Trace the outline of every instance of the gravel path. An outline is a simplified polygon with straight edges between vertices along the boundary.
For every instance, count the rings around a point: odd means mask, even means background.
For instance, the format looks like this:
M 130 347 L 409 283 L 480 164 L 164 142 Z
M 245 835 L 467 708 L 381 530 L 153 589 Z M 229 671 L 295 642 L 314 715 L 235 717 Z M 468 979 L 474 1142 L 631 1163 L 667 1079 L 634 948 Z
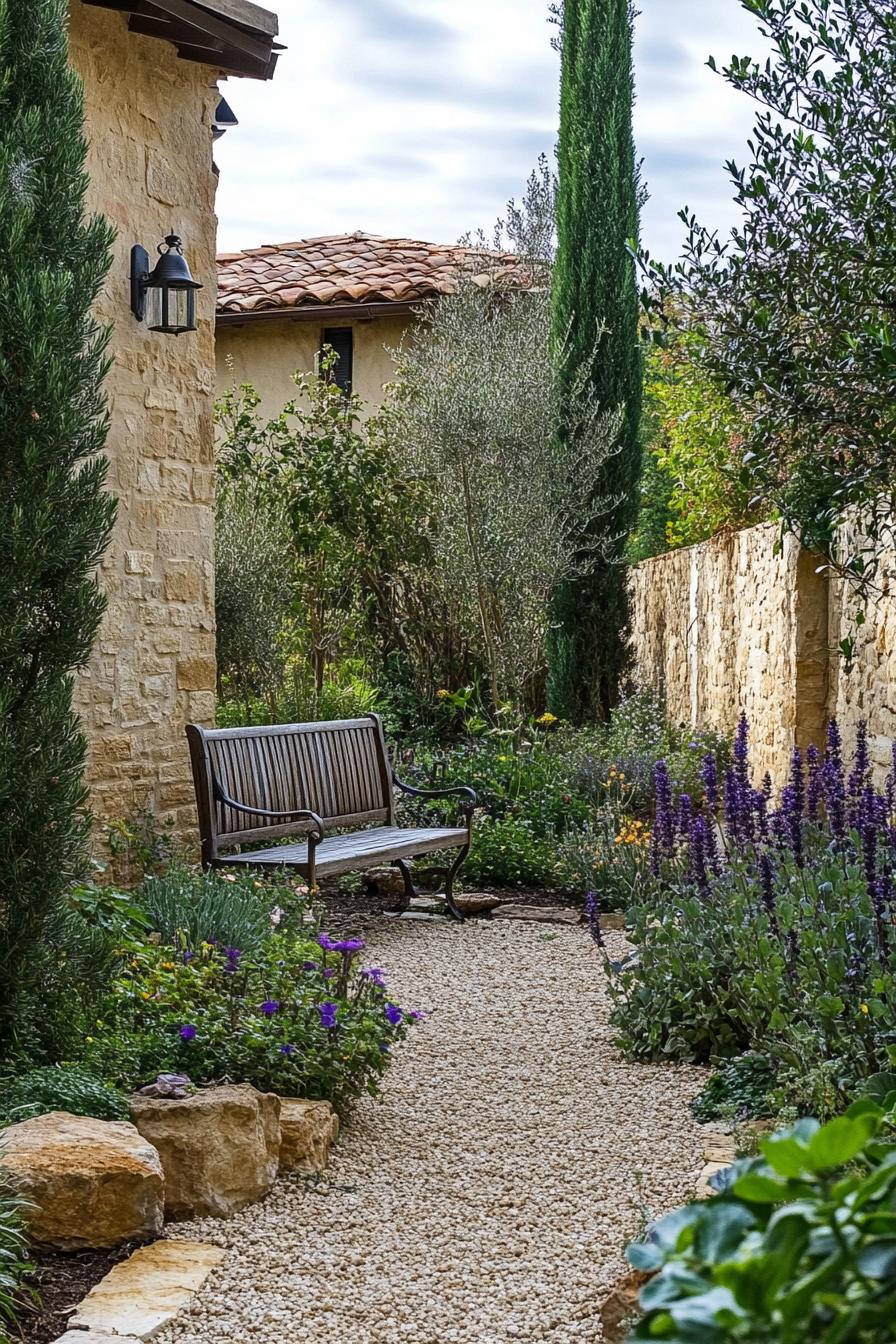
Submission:
M 600 1341 L 599 1305 L 624 1268 L 623 1246 L 640 1229 L 644 1207 L 654 1216 L 691 1197 L 702 1160 L 701 1142 L 687 1106 L 703 1075 L 687 1067 L 628 1065 L 612 1046 L 600 959 L 581 929 L 525 923 L 381 921 L 370 938 L 370 964 L 385 965 L 400 1002 L 431 1014 L 398 1053 L 379 1102 L 363 1102 L 347 1127 L 327 1177 L 317 1184 L 290 1177 L 264 1202 L 226 1223 L 206 1221 L 172 1227 L 174 1237 L 198 1236 L 229 1247 L 228 1259 L 186 1314 L 161 1338 L 169 1344 L 287 1344 L 308 1340 L 339 1344 L 503 1344 L 507 1341 Z

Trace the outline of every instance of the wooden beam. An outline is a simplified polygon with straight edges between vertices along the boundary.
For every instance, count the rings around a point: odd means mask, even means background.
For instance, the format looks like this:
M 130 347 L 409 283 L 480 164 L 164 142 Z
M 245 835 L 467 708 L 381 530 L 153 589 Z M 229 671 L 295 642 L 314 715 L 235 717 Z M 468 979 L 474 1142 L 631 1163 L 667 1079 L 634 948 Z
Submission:
M 278 30 L 277 16 L 243 0 L 138 0 L 84 0 L 85 3 L 130 14 L 129 27 L 133 32 L 171 42 L 184 59 L 209 64 L 230 73 L 265 79 L 272 76 L 277 63 L 273 39 Z

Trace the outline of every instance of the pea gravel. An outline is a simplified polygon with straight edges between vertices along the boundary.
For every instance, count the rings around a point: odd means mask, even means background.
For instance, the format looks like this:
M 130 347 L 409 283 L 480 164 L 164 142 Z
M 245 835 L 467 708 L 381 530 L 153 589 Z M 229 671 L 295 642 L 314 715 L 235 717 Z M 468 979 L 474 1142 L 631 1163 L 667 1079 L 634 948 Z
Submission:
M 703 1156 L 700 1133 L 687 1108 L 704 1077 L 696 1068 L 627 1064 L 612 1045 L 602 963 L 583 929 L 510 922 L 383 921 L 368 931 L 368 963 L 387 967 L 392 991 L 405 1007 L 425 1009 L 429 1017 L 397 1052 L 380 1100 L 364 1099 L 350 1120 L 326 1177 L 316 1182 L 293 1176 L 278 1184 L 270 1198 L 226 1223 L 209 1220 L 172 1226 L 167 1235 L 209 1240 L 228 1248 L 229 1256 L 188 1310 L 160 1337 L 164 1344 L 276 1344 L 325 1340 L 333 1344 L 502 1344 L 506 1341 L 600 1341 L 599 1306 L 625 1268 L 622 1248 L 650 1216 L 668 1211 L 693 1195 Z M 623 955 L 623 935 L 609 934 L 611 953 Z

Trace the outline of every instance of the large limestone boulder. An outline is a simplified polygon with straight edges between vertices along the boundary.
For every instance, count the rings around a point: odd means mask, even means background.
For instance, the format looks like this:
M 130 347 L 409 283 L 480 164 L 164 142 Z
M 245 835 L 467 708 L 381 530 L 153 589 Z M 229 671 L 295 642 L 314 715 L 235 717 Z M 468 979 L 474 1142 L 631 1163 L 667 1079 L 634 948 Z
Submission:
M 291 1098 L 281 1098 L 280 1126 L 281 1130 L 280 1171 L 312 1173 L 324 1170 L 328 1166 L 331 1150 L 339 1131 L 339 1120 L 330 1103 Z
M 131 1116 L 141 1135 L 158 1150 L 165 1177 L 165 1212 L 169 1218 L 227 1217 L 267 1195 L 278 1173 L 280 1150 L 280 1100 L 276 1095 L 261 1093 L 248 1085 L 226 1085 L 203 1090 L 183 1100 L 156 1099 L 137 1095 L 131 1099 Z
M 104 1248 L 135 1240 L 148 1240 L 160 1236 L 163 1224 L 164 1178 L 158 1153 L 130 1123 L 102 1121 L 61 1112 L 51 1112 L 10 1126 L 1 1133 L 2 1165 L 30 1207 L 26 1210 L 30 1233 L 36 1241 L 63 1249 Z

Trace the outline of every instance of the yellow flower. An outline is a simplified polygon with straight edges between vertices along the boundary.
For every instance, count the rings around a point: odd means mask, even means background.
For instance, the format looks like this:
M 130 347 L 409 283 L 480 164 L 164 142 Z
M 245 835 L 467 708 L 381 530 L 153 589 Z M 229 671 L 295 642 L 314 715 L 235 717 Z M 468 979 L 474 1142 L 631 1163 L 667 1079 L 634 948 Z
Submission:
M 88 1043 L 93 1043 L 94 1041 L 94 1037 L 89 1035 L 85 1037 L 85 1041 Z
M 557 716 L 556 716 L 549 712 L 544 712 L 537 720 L 538 724 L 548 727 L 557 722 Z
M 865 1014 L 868 1014 L 870 1010 L 867 1003 L 861 1003 L 860 1006 L 860 1011 Z
M 436 698 L 444 700 L 449 697 L 449 693 L 447 689 L 441 688 L 436 691 Z
M 161 963 L 161 968 L 166 970 L 170 970 L 174 969 L 174 963 L 169 961 Z
M 141 995 L 143 1000 L 149 1000 L 152 996 L 150 992 L 144 991 Z

